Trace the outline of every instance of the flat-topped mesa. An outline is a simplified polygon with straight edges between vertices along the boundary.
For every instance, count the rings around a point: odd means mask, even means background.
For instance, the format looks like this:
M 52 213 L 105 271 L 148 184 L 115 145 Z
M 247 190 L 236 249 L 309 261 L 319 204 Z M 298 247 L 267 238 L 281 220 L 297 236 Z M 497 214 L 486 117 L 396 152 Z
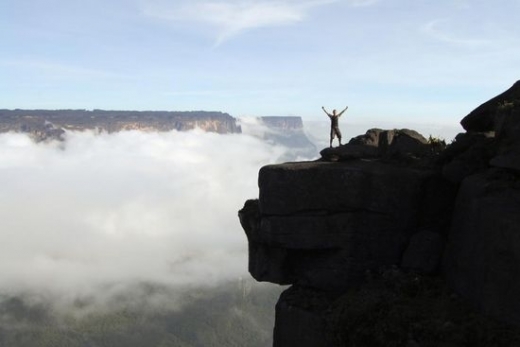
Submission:
M 300 157 L 311 158 L 316 155 L 317 149 L 315 145 L 309 140 L 304 131 L 302 118 L 297 116 L 272 116 L 270 117 L 259 117 L 259 119 L 268 129 L 263 136 L 267 142 L 288 147 L 292 149 L 291 153 L 287 153 L 285 157 L 280 158 L 280 161 L 293 161 Z
M 48 138 L 60 139 L 64 131 L 68 130 L 73 131 L 96 130 L 111 133 L 126 130 L 157 131 L 169 131 L 173 130 L 184 131 L 199 128 L 207 132 L 214 132 L 222 134 L 233 133 L 241 133 L 241 128 L 237 124 L 236 119 L 226 113 L 218 112 L 194 111 L 185 112 L 175 111 L 134 111 L 76 110 L 0 110 L 0 132 L 22 132 L 29 133 L 37 140 L 44 140 Z
M 259 118 L 266 126 L 281 130 L 303 130 L 303 122 L 301 117 L 295 116 L 265 116 Z

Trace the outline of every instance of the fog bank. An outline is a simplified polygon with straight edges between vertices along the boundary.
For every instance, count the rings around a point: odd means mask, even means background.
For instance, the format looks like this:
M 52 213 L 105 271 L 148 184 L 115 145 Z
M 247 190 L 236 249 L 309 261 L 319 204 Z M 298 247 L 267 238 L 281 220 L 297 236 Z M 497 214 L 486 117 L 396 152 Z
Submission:
M 173 287 L 210 285 L 247 275 L 247 242 L 238 221 L 237 212 L 247 198 L 258 197 L 257 176 L 260 166 L 274 162 L 289 149 L 267 144 L 248 134 L 221 135 L 194 130 L 189 132 L 147 133 L 134 131 L 111 134 L 95 134 L 91 132 L 68 133 L 64 143 L 46 143 L 36 144 L 23 134 L 0 134 L 0 181 L 4 183 L 0 195 L 0 294 L 37 293 L 72 301 L 79 297 L 115 294 L 136 284 L 149 283 Z

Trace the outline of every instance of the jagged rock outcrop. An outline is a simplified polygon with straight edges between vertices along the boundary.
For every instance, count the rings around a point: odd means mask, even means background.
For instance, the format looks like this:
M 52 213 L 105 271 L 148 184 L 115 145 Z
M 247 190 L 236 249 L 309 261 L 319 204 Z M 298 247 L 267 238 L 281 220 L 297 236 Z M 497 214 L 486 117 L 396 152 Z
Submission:
M 517 296 L 520 291 L 520 182 L 519 178 L 504 172 L 499 173 L 492 170 L 467 177 L 463 182 L 458 194 L 454 217 L 444 260 L 447 280 L 458 293 L 473 303 L 485 312 L 499 319 L 520 324 L 520 301 Z
M 461 123 L 467 132 L 457 136 L 449 146 L 436 139 L 426 139 L 414 131 L 372 129 L 343 146 L 324 149 L 318 161 L 265 166 L 259 172 L 259 200 L 249 200 L 238 214 L 249 241 L 249 270 L 256 280 L 293 285 L 291 291 L 281 297 L 277 307 L 275 346 L 335 346 L 334 342 L 327 341 L 327 319 L 328 305 L 341 293 L 363 284 L 369 272 L 394 265 L 403 270 L 435 275 L 444 281 L 462 298 L 496 319 L 520 325 L 520 302 L 517 298 L 520 286 L 520 83 L 516 82 L 512 88 L 475 109 Z M 305 330 L 308 344 L 297 331 Z
M 455 290 L 485 312 L 499 319 L 520 324 L 520 302 L 517 297 L 520 287 L 520 126 L 520 80 L 507 91 L 485 103 L 472 112 L 460 122 L 469 132 L 460 136 L 462 141 L 467 142 L 452 161 L 445 165 L 444 174 L 449 167 L 452 175 L 454 166 L 458 167 L 457 180 L 462 183 L 457 196 L 457 201 L 444 259 L 444 266 L 447 280 Z
M 504 129 L 504 111 L 517 109 L 520 103 L 520 81 L 517 81 L 511 88 L 481 105 L 474 110 L 461 120 L 461 124 L 464 129 L 469 132 L 495 132 Z
M 325 155 L 318 161 L 271 165 L 261 168 L 259 175 L 260 199 L 247 201 L 239 216 L 249 241 L 249 271 L 256 280 L 283 284 L 293 284 L 291 291 L 282 296 L 277 306 L 277 323 L 275 331 L 275 346 L 334 346 L 320 327 L 327 326 L 325 305 L 319 300 L 310 305 L 305 295 L 296 295 L 288 293 L 314 293 L 328 302 L 338 294 L 363 282 L 367 272 L 403 263 L 403 254 L 408 254 L 405 265 L 422 272 L 433 272 L 437 270 L 441 256 L 445 231 L 450 219 L 454 188 L 430 163 L 434 146 L 414 132 L 399 130 L 386 131 L 375 129 L 369 131 L 364 138 L 384 136 L 389 140 L 363 144 L 361 137 L 347 145 L 322 151 Z M 369 158 L 342 155 L 349 147 L 373 149 Z M 295 334 L 292 338 L 286 333 L 306 324 L 310 325 L 305 334 Z M 424 249 L 430 250 L 429 258 L 425 259 L 414 255 Z M 413 236 L 429 233 L 430 239 Z
M 419 158 L 423 158 L 430 154 L 438 152 L 445 148 L 445 143 L 429 141 L 416 131 L 408 129 L 401 129 L 385 130 L 374 128 L 376 129 L 369 129 L 364 135 L 360 135 L 351 139 L 347 145 L 331 148 L 326 148 L 320 152 L 323 160 L 330 161 L 347 161 L 355 159 L 379 158 L 385 160 L 398 160 L 402 161 L 408 159 L 413 160 Z

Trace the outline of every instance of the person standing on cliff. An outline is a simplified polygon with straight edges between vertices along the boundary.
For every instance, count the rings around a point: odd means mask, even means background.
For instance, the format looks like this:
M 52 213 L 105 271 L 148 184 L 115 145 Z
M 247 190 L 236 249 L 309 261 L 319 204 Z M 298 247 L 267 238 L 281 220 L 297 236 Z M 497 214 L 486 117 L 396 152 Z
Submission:
M 332 149 L 332 144 L 334 137 L 335 139 L 336 135 L 339 141 L 339 145 L 341 146 L 341 140 L 342 136 L 340 131 L 339 129 L 338 120 L 341 115 L 348 109 L 348 105 L 343 111 L 341 111 L 338 115 L 335 108 L 331 114 L 327 112 L 323 106 L 322 107 L 323 111 L 327 114 L 331 121 L 330 142 L 330 146 Z

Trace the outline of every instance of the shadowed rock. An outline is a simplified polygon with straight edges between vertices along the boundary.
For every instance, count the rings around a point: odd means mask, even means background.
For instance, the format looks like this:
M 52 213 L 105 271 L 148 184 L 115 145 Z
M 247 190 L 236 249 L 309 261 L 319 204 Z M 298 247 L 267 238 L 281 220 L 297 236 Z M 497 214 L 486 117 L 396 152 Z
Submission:
M 520 324 L 520 302 L 517 297 L 520 290 L 520 185 L 513 176 L 505 176 L 489 173 L 482 173 L 466 178 L 459 191 L 444 262 L 447 278 L 457 292 L 489 314 L 501 319 Z
M 443 238 L 439 232 L 428 230 L 424 230 L 413 235 L 407 248 L 403 255 L 401 266 L 402 268 L 414 270 L 423 273 L 432 273 L 436 271 L 442 255 L 444 247 L 444 242 Z
M 373 158 L 396 159 L 408 159 L 424 157 L 432 152 L 432 147 L 424 137 L 416 131 L 407 129 L 384 130 L 375 128 L 367 131 L 365 135 L 360 135 L 351 139 L 348 144 L 332 148 L 326 148 L 320 152 L 323 160 L 328 161 L 343 161 L 362 158 L 366 159 Z
M 427 170 L 418 170 L 375 161 L 352 161 L 343 163 L 315 162 L 291 163 L 266 166 L 261 169 L 259 175 L 260 199 L 248 201 L 239 213 L 240 219 L 249 240 L 249 270 L 255 279 L 282 284 L 292 283 L 325 290 L 340 290 L 358 282 L 366 270 L 399 263 L 408 239 L 425 223 L 432 223 L 432 218 L 423 209 L 428 200 L 438 201 L 433 195 L 437 189 L 426 192 L 427 187 L 434 183 L 437 173 Z M 435 215 L 437 222 L 445 219 Z
M 481 132 L 495 131 L 501 128 L 501 116 L 497 114 L 497 111 L 504 111 L 511 107 L 517 107 L 520 102 L 520 81 L 517 81 L 511 88 L 481 105 L 474 110 L 461 120 L 460 124 L 466 131 Z
M 517 297 L 520 287 L 520 81 L 510 89 L 472 111 L 461 123 L 468 132 L 458 135 L 446 149 L 442 142 L 431 138 L 427 140 L 415 131 L 370 129 L 366 134 L 355 137 L 347 145 L 324 149 L 319 161 L 265 166 L 259 172 L 259 200 L 248 201 L 239 214 L 249 241 L 249 270 L 256 280 L 293 285 L 278 302 L 274 346 L 296 345 L 303 346 L 337 346 L 327 342 L 325 309 L 314 309 L 311 298 L 323 294 L 332 295 L 357 287 L 361 293 L 367 284 L 363 279 L 374 270 L 399 264 L 403 269 L 435 276 L 441 281 L 445 280 L 462 298 L 496 319 L 520 325 L 520 302 Z

